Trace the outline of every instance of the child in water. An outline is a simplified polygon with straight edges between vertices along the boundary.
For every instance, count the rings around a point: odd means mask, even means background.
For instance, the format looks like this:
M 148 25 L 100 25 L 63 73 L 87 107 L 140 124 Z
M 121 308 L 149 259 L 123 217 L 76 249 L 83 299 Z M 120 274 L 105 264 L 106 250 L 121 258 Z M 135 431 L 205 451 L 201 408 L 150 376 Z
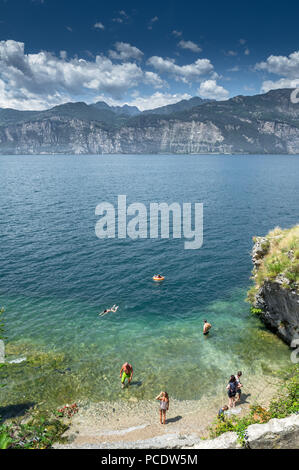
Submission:
M 160 394 L 155 399 L 160 401 L 160 410 L 159 408 L 160 416 L 160 423 L 165 425 L 166 417 L 166 410 L 169 410 L 169 397 L 167 393 L 168 392 L 160 392 Z M 162 414 L 163 416 L 163 423 L 162 422 Z

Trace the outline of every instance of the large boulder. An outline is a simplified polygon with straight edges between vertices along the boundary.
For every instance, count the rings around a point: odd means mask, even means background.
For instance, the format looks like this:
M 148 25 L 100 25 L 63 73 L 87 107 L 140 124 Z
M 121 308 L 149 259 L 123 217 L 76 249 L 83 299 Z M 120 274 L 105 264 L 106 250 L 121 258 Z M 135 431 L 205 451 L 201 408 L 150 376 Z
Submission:
M 299 413 L 283 419 L 271 419 L 268 423 L 262 424 L 254 424 L 249 426 L 247 430 L 247 447 L 254 449 L 288 449 L 299 448 Z

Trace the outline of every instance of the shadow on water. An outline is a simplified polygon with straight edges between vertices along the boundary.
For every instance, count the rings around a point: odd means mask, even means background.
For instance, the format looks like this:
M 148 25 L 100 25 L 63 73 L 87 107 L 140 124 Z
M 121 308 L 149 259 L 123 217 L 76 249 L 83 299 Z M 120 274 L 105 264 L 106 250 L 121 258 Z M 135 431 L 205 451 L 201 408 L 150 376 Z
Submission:
M 10 405 L 2 407 L 0 407 L 0 424 L 2 424 L 5 420 L 22 416 L 37 403 L 33 402 L 24 402 L 26 403 L 22 403 L 14 405 Z
M 130 383 L 131 386 L 135 386 L 140 387 L 142 385 L 142 381 L 134 381 Z

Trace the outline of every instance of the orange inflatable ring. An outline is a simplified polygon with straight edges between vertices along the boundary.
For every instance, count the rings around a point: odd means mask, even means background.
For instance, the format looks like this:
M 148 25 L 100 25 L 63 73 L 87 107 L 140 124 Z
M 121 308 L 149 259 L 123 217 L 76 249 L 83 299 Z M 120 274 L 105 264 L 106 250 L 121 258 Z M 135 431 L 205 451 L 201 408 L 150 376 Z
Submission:
M 154 277 L 153 275 L 153 280 L 156 281 L 163 281 L 165 279 L 164 276 L 161 276 L 159 277 L 155 275 Z

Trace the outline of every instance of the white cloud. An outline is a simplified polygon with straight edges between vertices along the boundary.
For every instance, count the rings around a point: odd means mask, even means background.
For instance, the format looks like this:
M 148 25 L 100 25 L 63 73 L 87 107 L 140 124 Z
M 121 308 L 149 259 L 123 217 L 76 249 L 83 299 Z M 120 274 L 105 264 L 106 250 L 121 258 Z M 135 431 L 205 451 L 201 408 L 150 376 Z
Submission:
M 240 39 L 239 42 L 242 46 L 243 45 L 247 42 L 245 39 Z
M 264 62 L 259 63 L 255 65 L 256 70 L 260 70 L 279 75 L 286 77 L 290 79 L 295 79 L 299 77 L 299 51 L 291 53 L 288 57 L 284 56 L 276 56 L 272 55 L 268 57 L 268 59 Z
M 167 73 L 174 77 L 176 80 L 185 82 L 194 81 L 198 80 L 204 75 L 213 71 L 213 66 L 209 59 L 197 59 L 194 63 L 186 65 L 180 66 L 176 64 L 174 59 L 164 59 L 158 56 L 153 56 L 148 60 L 148 64 L 153 67 L 161 73 Z
M 249 48 L 246 48 L 244 52 L 245 55 L 250 55 L 250 51 Z
M 269 80 L 270 81 L 264 81 L 260 90 L 264 93 L 274 89 L 291 88 L 295 88 L 299 87 L 299 79 L 289 79 L 283 78 L 277 81 L 273 81 Z
M 66 29 L 70 32 L 74 31 L 73 30 L 70 26 L 66 26 Z
M 158 21 L 159 21 L 159 18 L 156 16 L 152 18 L 151 19 L 149 22 L 148 29 L 151 30 L 153 29 L 153 24 Z
M 229 69 L 227 70 L 230 72 L 239 72 L 240 70 L 239 66 L 235 66 Z
M 121 106 L 125 104 L 132 106 L 136 106 L 142 111 L 176 103 L 184 99 L 190 99 L 192 96 L 186 93 L 178 94 L 163 93 L 159 92 L 155 92 L 155 93 L 149 96 L 139 96 L 138 93 L 133 93 L 134 98 L 128 101 L 124 101 L 114 100 L 108 97 L 102 95 L 97 97 L 97 101 L 104 101 L 108 104 L 112 106 Z
M 225 54 L 229 56 L 237 56 L 238 54 L 236 51 L 230 50 L 225 53 Z
M 153 86 L 155 88 L 160 88 L 168 84 L 163 80 L 162 80 L 160 76 L 154 72 L 146 71 L 144 74 L 144 82 L 145 84 Z
M 266 61 L 256 64 L 255 69 L 257 70 L 279 75 L 283 77 L 276 81 L 268 80 L 263 82 L 261 89 L 262 92 L 266 92 L 272 89 L 287 88 L 294 88 L 298 86 L 299 82 L 299 51 L 295 51 L 288 56 L 276 56 L 272 55 L 268 57 Z
M 128 43 L 121 42 L 117 42 L 116 41 L 115 46 L 116 51 L 110 50 L 109 52 L 109 56 L 113 59 L 126 61 L 132 59 L 139 60 L 143 57 L 143 52 L 136 47 L 131 45 Z
M 182 32 L 181 31 L 173 30 L 172 33 L 175 37 L 181 37 L 182 36 Z
M 122 23 L 125 21 L 129 20 L 129 15 L 123 10 L 121 10 L 118 12 L 120 16 L 118 17 L 116 17 L 112 19 L 113 22 Z
M 200 84 L 200 87 L 197 91 L 198 95 L 204 98 L 220 100 L 224 100 L 228 99 L 229 95 L 229 92 L 224 87 L 217 85 L 217 84 L 216 80 L 206 80 Z
M 60 53 L 60 57 L 62 60 L 66 60 L 67 58 L 67 52 L 63 50 L 61 50 Z
M 103 29 L 105 29 L 105 25 L 104 27 L 103 23 L 99 22 L 97 22 L 94 24 L 94 28 L 97 29 L 105 30 Z
M 202 49 L 195 43 L 191 41 L 189 41 L 181 40 L 178 44 L 178 46 L 184 49 L 186 49 L 190 50 L 194 52 L 198 52 L 198 53 L 202 51 Z
M 95 60 L 85 60 L 78 58 L 67 60 L 63 53 L 63 58 L 57 57 L 51 53 L 44 51 L 34 54 L 24 54 L 24 43 L 9 40 L 0 42 L 0 78 L 1 82 L 0 107 L 13 107 L 19 109 L 43 109 L 50 106 L 72 100 L 92 99 L 96 94 L 103 93 L 110 94 L 113 98 L 118 98 L 129 89 L 138 86 L 141 82 L 152 80 L 158 85 L 159 79 L 158 75 L 149 77 L 143 71 L 136 63 L 127 63 L 115 64 L 108 58 L 102 55 L 96 56 Z

